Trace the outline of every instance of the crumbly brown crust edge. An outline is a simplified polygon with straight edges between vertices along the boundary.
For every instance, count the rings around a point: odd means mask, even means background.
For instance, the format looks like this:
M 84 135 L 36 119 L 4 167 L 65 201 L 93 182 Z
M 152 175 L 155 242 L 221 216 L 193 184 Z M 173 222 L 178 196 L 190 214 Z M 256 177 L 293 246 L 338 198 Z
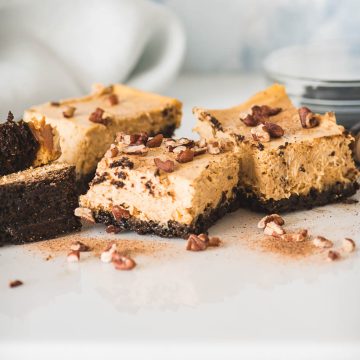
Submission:
M 113 225 L 118 227 L 123 230 L 129 230 L 134 231 L 141 235 L 146 234 L 154 234 L 163 237 L 167 237 L 171 238 L 176 237 L 186 238 L 190 234 L 198 234 L 206 232 L 215 222 L 229 212 L 234 211 L 238 208 L 238 202 L 235 196 L 231 200 L 226 199 L 225 194 L 223 194 L 222 198 L 217 207 L 206 209 L 204 213 L 198 216 L 195 222 L 190 225 L 186 225 L 175 221 L 168 221 L 167 226 L 153 221 L 143 221 L 135 218 L 123 219 L 116 221 L 110 211 L 103 211 L 93 212 L 93 215 L 97 223 L 102 223 L 106 225 Z
M 298 210 L 309 209 L 319 206 L 322 206 L 327 204 L 339 202 L 348 197 L 354 195 L 359 188 L 359 185 L 356 181 L 351 183 L 337 183 L 323 191 L 312 188 L 307 195 L 298 195 L 294 194 L 287 198 L 279 200 L 265 200 L 261 199 L 252 193 L 251 189 L 243 190 L 238 191 L 237 197 L 239 200 L 241 207 L 250 209 L 257 212 L 274 213 L 281 213 L 290 212 Z

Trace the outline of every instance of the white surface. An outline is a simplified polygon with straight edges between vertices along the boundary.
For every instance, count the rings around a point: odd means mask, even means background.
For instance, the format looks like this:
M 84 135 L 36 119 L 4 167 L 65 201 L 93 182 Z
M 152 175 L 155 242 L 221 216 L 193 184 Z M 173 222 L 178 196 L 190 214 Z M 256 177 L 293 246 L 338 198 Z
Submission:
M 55 359 L 116 357 L 147 359 L 238 359 L 242 355 L 247 359 L 360 359 L 360 277 L 359 251 L 344 261 L 330 264 L 320 257 L 298 261 L 284 259 L 247 247 L 252 235 L 260 232 L 255 228 L 260 215 L 244 210 L 239 210 L 223 219 L 210 229 L 210 234 L 220 236 L 225 243 L 222 247 L 199 253 L 185 252 L 183 240 L 160 240 L 171 244 L 157 256 L 145 255 L 137 256 L 138 267 L 130 272 L 120 272 L 94 258 L 90 258 L 78 264 L 67 264 L 64 256 L 51 261 L 44 261 L 44 256 L 26 251 L 20 247 L 9 246 L 0 248 L 0 359 L 16 358 Z M 220 107 L 235 104 L 262 86 L 262 80 L 258 78 L 228 77 L 201 78 L 184 76 L 168 91 L 185 101 L 184 127 L 188 129 L 194 124 L 189 108 L 193 105 Z M 359 244 L 360 206 L 338 204 L 285 216 L 289 228 L 305 227 L 315 234 L 321 234 L 340 241 L 344 236 L 353 237 Z M 85 238 L 88 234 L 114 238 L 100 227 L 84 232 Z M 8 281 L 16 278 L 23 280 L 25 284 L 15 289 L 8 288 Z M 127 233 L 115 236 L 129 239 L 154 238 Z M 189 130 L 181 129 L 178 134 L 189 134 Z

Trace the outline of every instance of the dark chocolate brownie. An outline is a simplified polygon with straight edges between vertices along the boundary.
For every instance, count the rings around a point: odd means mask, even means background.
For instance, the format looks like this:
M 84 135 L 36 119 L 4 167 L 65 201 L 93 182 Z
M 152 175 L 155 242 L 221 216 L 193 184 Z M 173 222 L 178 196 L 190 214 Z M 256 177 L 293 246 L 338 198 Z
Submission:
M 5 176 L 0 177 L 0 244 L 11 243 L 16 244 L 46 239 L 72 231 L 80 229 L 81 225 L 79 220 L 74 214 L 74 210 L 77 206 L 78 202 L 75 183 L 75 167 L 69 165 L 57 163 L 36 168 L 32 168 Z
M 27 123 L 23 121 L 15 122 L 10 111 L 6 122 L 0 125 L 0 175 L 4 175 L 23 170 L 31 166 L 35 158 L 39 148 L 39 144 L 29 127 Z

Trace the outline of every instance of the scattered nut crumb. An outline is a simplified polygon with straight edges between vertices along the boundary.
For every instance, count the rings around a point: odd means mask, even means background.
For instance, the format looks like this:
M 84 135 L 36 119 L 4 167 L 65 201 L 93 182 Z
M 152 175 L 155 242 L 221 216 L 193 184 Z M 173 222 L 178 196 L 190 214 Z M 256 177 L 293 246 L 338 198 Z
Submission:
M 9 287 L 12 288 L 13 288 L 23 285 L 23 282 L 20 280 L 14 280 L 9 282 Z
M 63 115 L 65 118 L 69 118 L 73 117 L 73 116 L 75 112 L 76 108 L 71 106 L 67 106 L 65 110 L 63 111 Z
M 333 242 L 322 236 L 316 236 L 313 240 L 314 247 L 315 246 L 319 248 L 331 248 L 333 246 Z
M 339 252 L 333 250 L 329 250 L 327 254 L 327 260 L 330 261 L 336 261 L 340 259 L 341 257 Z
M 128 256 L 126 256 L 115 251 L 112 255 L 112 260 L 111 260 L 116 270 L 131 270 L 136 266 L 136 262 L 131 258 Z
M 91 248 L 87 245 L 80 241 L 75 241 L 71 244 L 70 249 L 73 251 L 86 252 L 91 251 Z
M 264 217 L 258 222 L 257 227 L 260 229 L 264 229 L 269 222 L 274 222 L 279 225 L 281 226 L 285 224 L 285 222 L 283 218 L 280 215 L 276 214 L 272 214 Z
M 274 221 L 271 221 L 267 223 L 264 230 L 264 234 L 267 235 L 274 236 L 281 235 L 285 234 L 285 230 L 279 225 Z
M 72 263 L 81 261 L 80 260 L 80 251 L 70 251 L 72 252 L 68 253 L 67 258 L 67 262 Z
M 342 242 L 342 248 L 345 252 L 350 253 L 354 251 L 356 247 L 355 241 L 349 238 L 344 238 Z

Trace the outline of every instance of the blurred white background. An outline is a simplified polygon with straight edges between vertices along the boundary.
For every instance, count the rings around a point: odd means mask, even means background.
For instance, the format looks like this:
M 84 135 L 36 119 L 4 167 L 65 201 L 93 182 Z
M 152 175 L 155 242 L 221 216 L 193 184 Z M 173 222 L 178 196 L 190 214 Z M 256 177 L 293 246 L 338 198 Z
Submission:
M 264 56 L 275 49 L 289 45 L 302 44 L 312 41 L 330 42 L 334 39 L 351 39 L 360 37 L 360 1 L 355 0 L 203 0 L 155 0 L 170 8 L 180 19 L 184 26 L 187 40 L 187 48 L 183 70 L 201 72 L 215 72 L 241 70 L 256 71 L 260 69 Z

